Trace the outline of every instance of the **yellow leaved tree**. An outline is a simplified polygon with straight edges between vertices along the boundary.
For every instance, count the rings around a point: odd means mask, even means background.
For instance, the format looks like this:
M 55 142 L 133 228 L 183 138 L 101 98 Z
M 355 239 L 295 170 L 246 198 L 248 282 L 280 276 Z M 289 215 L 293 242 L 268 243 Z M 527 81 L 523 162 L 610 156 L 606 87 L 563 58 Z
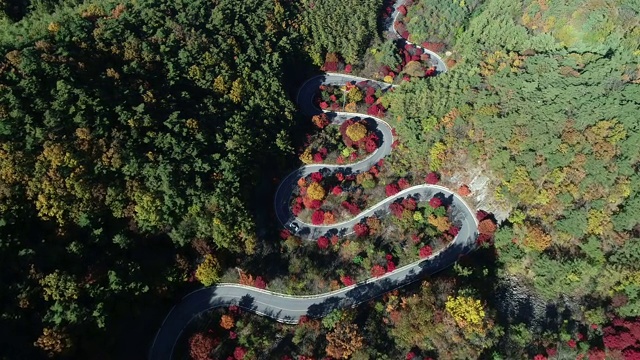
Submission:
M 195 277 L 205 286 L 210 286 L 219 280 L 219 274 L 220 268 L 218 263 L 216 259 L 210 253 L 204 256 L 204 261 L 200 264 L 198 266 L 195 273 Z
M 365 125 L 359 122 L 357 122 L 350 125 L 346 128 L 346 134 L 353 142 L 357 142 L 363 139 L 367 134 L 367 130 Z
M 326 193 L 323 187 L 319 183 L 315 182 L 314 182 L 309 185 L 309 186 L 307 190 L 307 196 L 312 200 L 322 200 L 325 196 Z
M 455 297 L 449 296 L 445 304 L 445 308 L 448 314 L 452 316 L 458 326 L 464 331 L 472 332 L 482 334 L 486 333 L 486 329 L 484 325 L 485 313 L 483 305 L 480 301 L 467 296 L 457 296 Z

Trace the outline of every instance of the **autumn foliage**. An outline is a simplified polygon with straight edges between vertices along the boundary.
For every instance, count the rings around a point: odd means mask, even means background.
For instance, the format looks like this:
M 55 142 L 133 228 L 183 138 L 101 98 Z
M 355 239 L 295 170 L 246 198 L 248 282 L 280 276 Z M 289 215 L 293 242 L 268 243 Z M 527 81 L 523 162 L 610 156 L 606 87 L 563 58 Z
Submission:
M 316 200 L 321 200 L 325 198 L 326 193 L 323 187 L 317 182 L 312 182 L 307 189 L 307 196 L 309 199 Z
M 369 228 L 366 224 L 362 223 L 357 223 L 359 224 L 355 224 L 353 229 L 357 237 L 363 237 L 369 235 Z
M 441 206 L 442 206 L 442 201 L 441 199 L 437 197 L 432 197 L 434 198 L 430 199 L 429 204 L 431 207 L 435 209 Z
M 399 203 L 395 202 L 391 204 L 390 203 L 389 208 L 390 212 L 397 218 L 402 218 L 404 210 L 404 207 Z
M 228 330 L 229 330 L 234 327 L 235 323 L 233 317 L 225 314 L 226 315 L 222 315 L 220 322 L 220 326 L 225 329 Z
M 207 254 L 204 257 L 203 263 L 199 264 L 195 272 L 195 277 L 205 286 L 210 286 L 214 283 L 218 281 L 219 277 L 220 266 L 215 258 L 211 254 Z
M 326 113 L 321 113 L 323 114 L 316 115 L 312 117 L 312 121 L 316 127 L 322 129 L 328 125 L 329 121 L 328 117 Z
M 469 196 L 471 193 L 471 191 L 467 185 L 461 185 L 458 190 L 458 194 L 462 196 Z
M 397 183 L 400 190 L 403 190 L 408 188 L 411 186 L 408 180 L 404 178 L 400 178 Z
M 438 183 L 439 181 L 439 177 L 435 172 L 431 172 L 426 176 L 425 181 L 428 185 L 429 184 L 433 185 Z
M 261 276 L 257 276 L 254 282 L 253 286 L 260 289 L 265 289 L 266 287 L 266 282 Z
M 326 349 L 326 353 L 333 358 L 338 359 L 348 359 L 356 351 L 362 348 L 364 344 L 363 337 L 358 332 L 358 325 L 345 322 L 338 322 L 335 328 L 331 332 L 327 333 L 326 338 L 328 343 Z
M 400 191 L 399 187 L 397 184 L 393 183 L 389 184 L 388 183 L 385 187 L 385 192 L 387 197 L 395 195 L 399 193 Z
M 341 204 L 341 206 L 347 209 L 352 215 L 356 215 L 360 213 L 360 209 L 356 204 L 350 203 L 347 201 L 343 201 Z
M 482 234 L 493 235 L 497 229 L 497 227 L 493 220 L 489 219 L 490 218 L 486 218 L 483 220 L 479 222 L 478 229 L 479 233 Z
M 329 240 L 327 237 L 323 236 L 322 236 L 318 238 L 317 243 L 319 248 L 322 249 L 326 249 L 329 245 Z
M 210 360 L 210 354 L 214 347 L 214 339 L 209 336 L 209 335 L 199 332 L 190 337 L 189 342 L 189 353 L 192 359 L 197 360 Z
M 340 281 L 346 286 L 350 286 L 354 284 L 356 284 L 355 283 L 351 277 L 346 275 L 340 277 Z
M 325 211 L 324 214 L 324 224 L 326 225 L 330 225 L 335 223 L 336 221 L 334 213 L 330 211 Z
M 375 277 L 379 277 L 385 274 L 386 273 L 386 269 L 383 266 L 379 265 L 374 265 L 371 269 L 371 276 Z
M 541 227 L 537 226 L 526 226 L 526 235 L 524 241 L 524 245 L 529 248 L 539 251 L 543 251 L 548 248 L 551 244 L 552 240 L 551 236 L 544 231 Z
M 36 341 L 34 345 L 39 348 L 46 352 L 49 357 L 53 357 L 62 353 L 66 350 L 71 347 L 71 341 L 67 334 L 57 330 L 48 328 L 44 328 L 42 334 Z
M 640 359 L 640 320 L 637 318 L 628 320 L 620 319 L 614 319 L 611 325 L 604 328 L 604 344 L 607 349 L 621 351 L 623 354 L 625 359 Z
M 346 128 L 346 134 L 351 140 L 351 141 L 355 143 L 360 141 L 361 140 L 366 136 L 367 132 L 366 126 L 364 125 L 360 122 L 357 122 L 350 125 Z
M 426 258 L 432 255 L 432 249 L 430 246 L 426 245 L 419 249 L 419 255 L 421 259 Z
M 455 297 L 449 296 L 445 304 L 445 309 L 453 318 L 459 327 L 466 331 L 476 332 L 481 334 L 485 331 L 483 323 L 485 316 L 484 307 L 479 300 L 464 296 L 459 296 Z
M 312 223 L 314 225 L 322 225 L 324 222 L 324 212 L 321 210 L 316 210 L 312 215 L 312 219 L 311 217 Z
M 241 347 L 236 347 L 233 354 L 235 360 L 242 360 L 244 359 L 247 352 L 247 350 Z

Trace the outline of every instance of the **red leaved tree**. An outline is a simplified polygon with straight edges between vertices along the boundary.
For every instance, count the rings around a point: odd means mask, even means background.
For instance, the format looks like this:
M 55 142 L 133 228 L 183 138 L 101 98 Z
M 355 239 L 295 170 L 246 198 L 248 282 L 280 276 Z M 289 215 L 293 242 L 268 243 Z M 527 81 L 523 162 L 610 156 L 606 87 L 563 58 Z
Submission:
M 373 140 L 369 138 L 370 139 L 365 140 L 365 151 L 368 153 L 373 153 L 378 147 L 377 143 Z
M 311 174 L 311 180 L 315 182 L 320 182 L 323 178 L 322 174 L 319 172 L 315 172 Z
M 485 211 L 483 210 L 478 210 L 476 214 L 476 217 L 478 221 L 482 221 L 483 220 L 490 215 Z
M 374 265 L 371 269 L 371 275 L 374 277 L 379 277 L 385 274 L 386 272 L 385 268 L 383 266 L 379 265 Z
M 198 332 L 190 337 L 189 342 L 189 352 L 191 357 L 196 360 L 211 360 L 210 354 L 214 347 L 214 339 L 207 335 L 201 332 Z
M 400 190 L 397 184 L 393 183 L 389 184 L 388 183 L 385 187 L 385 192 L 387 197 L 392 196 L 398 194 Z
M 355 204 L 350 203 L 347 201 L 343 201 L 341 205 L 349 211 L 352 215 L 356 215 L 360 213 L 360 211 L 359 207 Z
M 429 205 L 433 208 L 435 209 L 441 206 L 442 206 L 442 201 L 441 199 L 437 197 L 433 197 L 429 202 Z
M 312 224 L 315 225 L 322 225 L 324 222 L 324 212 L 321 210 L 316 210 L 312 215 Z
M 378 116 L 380 112 L 380 107 L 376 104 L 374 104 L 370 106 L 367 111 L 367 114 L 373 116 Z
M 366 224 L 362 223 L 358 223 L 354 225 L 354 231 L 357 237 L 363 237 L 368 235 L 369 233 L 369 228 Z
M 234 351 L 233 356 L 235 360 L 243 360 L 247 352 L 247 350 L 241 347 L 236 347 Z
M 327 237 L 323 236 L 322 236 L 318 238 L 317 243 L 319 248 L 321 249 L 325 249 L 327 248 L 329 244 L 329 240 Z
M 408 210 L 414 211 L 417 207 L 417 201 L 412 198 L 405 198 L 402 202 L 403 207 Z
M 366 96 L 374 96 L 376 92 L 376 88 L 375 88 L 372 86 L 368 87 L 367 86 L 366 92 Z
M 367 105 L 371 105 L 374 104 L 375 100 L 375 98 L 373 96 L 369 95 L 367 96 L 366 96 L 364 100 Z
M 432 255 L 432 249 L 430 246 L 426 245 L 421 248 L 420 247 L 419 254 L 420 258 L 426 258 Z
M 423 42 L 422 45 L 423 48 L 430 50 L 437 53 L 443 51 L 445 47 L 445 44 L 440 42 Z
M 402 178 L 398 180 L 398 185 L 400 190 L 403 190 L 410 187 L 411 186 L 408 180 L 404 178 Z
M 468 196 L 472 193 L 471 192 L 470 188 L 466 185 L 461 185 L 458 190 L 458 194 L 462 196 Z
M 404 208 L 400 203 L 395 202 L 391 204 L 390 203 L 389 209 L 394 216 L 400 219 L 400 217 L 401 219 L 403 214 Z
M 391 272 L 395 270 L 396 268 L 396 267 L 395 263 L 391 260 L 387 260 L 387 272 Z
M 603 341 L 606 348 L 612 350 L 617 350 L 622 351 L 626 359 L 640 359 L 640 318 L 635 318 L 630 320 L 614 319 L 611 325 L 606 327 L 603 329 L 604 333 Z
M 346 275 L 344 275 L 340 277 L 340 281 L 346 286 L 350 286 L 354 284 L 356 284 L 355 283 L 351 277 Z
M 497 229 L 497 226 L 492 219 L 488 218 L 486 218 L 479 222 L 478 229 L 479 233 L 482 234 L 493 235 Z
M 260 289 L 265 289 L 266 287 L 266 283 L 262 277 L 261 276 L 257 276 L 254 282 L 254 286 Z
M 439 176 L 435 172 L 431 172 L 426 176 L 425 181 L 426 183 L 431 185 L 436 184 L 439 182 Z
M 481 233 L 476 240 L 476 244 L 480 246 L 484 245 L 485 244 L 491 244 L 492 240 L 492 236 L 488 234 L 483 234 Z

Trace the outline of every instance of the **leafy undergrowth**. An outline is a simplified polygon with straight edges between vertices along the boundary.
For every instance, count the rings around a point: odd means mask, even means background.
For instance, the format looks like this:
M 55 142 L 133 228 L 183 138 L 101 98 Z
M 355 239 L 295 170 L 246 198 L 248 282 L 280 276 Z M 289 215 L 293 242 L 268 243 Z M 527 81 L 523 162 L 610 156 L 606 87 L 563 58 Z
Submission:
M 342 237 L 329 233 L 310 242 L 293 235 L 287 229 L 280 232 L 281 241 L 280 248 L 281 262 L 288 264 L 287 273 L 291 275 L 273 278 L 269 283 L 270 290 L 293 294 L 315 294 L 338 289 L 372 277 L 378 277 L 412 262 L 429 257 L 448 245 L 456 236 L 462 224 L 457 220 L 452 220 L 453 207 L 445 204 L 442 197 L 437 196 L 425 201 L 419 201 L 412 197 L 402 197 L 390 204 L 384 217 L 373 216 L 365 218 L 353 227 L 353 235 Z M 478 212 L 478 218 L 482 221 L 480 242 L 488 242 L 496 228 L 494 221 L 483 212 Z M 322 220 L 327 216 L 320 209 L 313 214 L 322 214 Z
M 386 89 L 378 83 L 373 81 L 366 81 L 356 82 L 347 82 L 344 86 L 328 85 L 321 85 L 314 100 L 316 106 L 323 110 L 364 113 L 380 118 L 384 118 L 386 109 L 381 104 L 381 99 L 385 93 Z
M 318 130 L 313 134 L 307 134 L 307 140 L 304 144 L 304 150 L 299 157 L 302 162 L 306 164 L 333 164 L 344 165 L 361 161 L 377 150 L 382 140 L 380 134 L 376 129 L 376 124 L 374 120 L 369 118 L 362 119 L 358 117 L 348 119 L 340 124 L 331 124 L 328 115 L 324 113 L 312 117 L 312 121 Z
M 455 43 L 456 34 L 462 30 L 466 25 L 472 12 L 476 9 L 482 0 L 472 0 L 460 2 L 444 0 L 410 0 L 398 8 L 400 13 L 394 25 L 396 30 L 403 38 L 420 45 L 425 48 L 438 53 L 442 52 L 446 49 L 450 49 Z
M 235 306 L 213 310 L 204 314 L 188 328 L 178 344 L 177 351 L 179 358 L 188 356 L 195 360 L 215 359 L 238 360 L 250 360 L 265 358 L 281 360 L 356 359 L 392 358 L 397 359 L 432 359 L 447 346 L 452 347 L 451 354 L 456 356 L 477 355 L 485 348 L 493 344 L 499 331 L 489 318 L 490 310 L 486 304 L 472 295 L 457 294 L 454 281 L 449 277 L 429 283 L 419 284 L 406 291 L 394 291 L 385 295 L 380 299 L 354 309 L 334 310 L 322 319 L 302 317 L 297 325 L 280 324 L 264 317 L 254 315 Z M 476 343 L 481 336 L 492 337 L 488 342 Z M 465 347 L 476 342 L 470 349 Z

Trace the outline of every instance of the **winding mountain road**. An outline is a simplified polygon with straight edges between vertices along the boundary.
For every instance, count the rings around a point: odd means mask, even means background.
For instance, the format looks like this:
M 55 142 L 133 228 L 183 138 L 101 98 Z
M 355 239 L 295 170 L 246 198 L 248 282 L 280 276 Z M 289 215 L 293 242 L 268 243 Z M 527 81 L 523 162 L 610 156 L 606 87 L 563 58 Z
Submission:
M 447 67 L 441 57 L 436 53 L 417 44 L 412 43 L 402 37 L 397 31 L 395 27 L 396 20 L 400 16 L 399 7 L 406 4 L 407 0 L 397 0 L 393 6 L 393 11 L 390 17 L 391 23 L 387 25 L 387 30 L 391 33 L 396 37 L 403 40 L 407 43 L 415 46 L 423 50 L 424 52 L 429 54 L 431 58 L 435 63 L 437 73 L 443 73 L 447 72 Z
M 395 289 L 442 270 L 455 262 L 458 258 L 474 249 L 478 223 L 474 213 L 460 197 L 448 189 L 437 185 L 420 185 L 411 187 L 374 205 L 354 218 L 344 222 L 327 226 L 316 226 L 305 223 L 291 214 L 289 201 L 293 188 L 300 177 L 316 171 L 330 172 L 339 168 L 342 173 L 354 173 L 365 171 L 391 152 L 392 135 L 390 126 L 381 119 L 354 113 L 329 113 L 334 124 L 356 116 L 367 119 L 375 125 L 381 136 L 381 147 L 369 157 L 357 163 L 348 165 L 307 165 L 289 174 L 280 184 L 274 200 L 277 216 L 283 225 L 293 229 L 304 238 L 312 240 L 327 233 L 345 235 L 351 232 L 354 224 L 378 211 L 386 212 L 390 203 L 397 199 L 410 195 L 426 201 L 434 196 L 439 196 L 450 206 L 453 223 L 460 226 L 459 233 L 448 246 L 428 258 L 409 264 L 377 278 L 372 278 L 335 291 L 309 296 L 294 296 L 237 284 L 222 284 L 197 290 L 187 295 L 169 312 L 157 333 L 147 356 L 152 360 L 170 360 L 177 341 L 188 324 L 207 310 L 235 305 L 253 313 L 269 317 L 280 322 L 294 324 L 302 316 L 321 317 L 336 309 L 355 306 Z M 321 112 L 313 104 L 313 97 L 321 84 L 344 84 L 350 81 L 362 81 L 366 79 L 339 74 L 327 74 L 314 77 L 302 85 L 297 97 L 297 103 L 306 115 L 314 115 Z M 389 88 L 389 84 L 379 83 L 381 87 Z

